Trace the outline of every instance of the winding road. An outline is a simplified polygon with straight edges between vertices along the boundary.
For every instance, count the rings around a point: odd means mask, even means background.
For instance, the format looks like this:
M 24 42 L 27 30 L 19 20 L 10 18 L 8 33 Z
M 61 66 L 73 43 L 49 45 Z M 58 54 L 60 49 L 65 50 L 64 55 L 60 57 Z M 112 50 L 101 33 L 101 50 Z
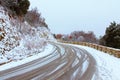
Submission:
M 91 80 L 95 78 L 97 74 L 96 62 L 95 60 L 86 50 L 78 48 L 73 46 L 57 43 L 49 42 L 55 47 L 52 53 L 42 58 L 37 59 L 28 63 L 6 70 L 2 71 L 0 71 L 0 80 Z

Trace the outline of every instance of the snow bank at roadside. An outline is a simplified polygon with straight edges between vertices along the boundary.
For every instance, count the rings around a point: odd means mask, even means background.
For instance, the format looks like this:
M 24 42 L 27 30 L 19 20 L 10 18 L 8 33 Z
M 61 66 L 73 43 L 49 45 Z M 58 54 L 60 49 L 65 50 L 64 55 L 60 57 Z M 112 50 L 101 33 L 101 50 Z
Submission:
M 86 50 L 95 58 L 97 62 L 97 66 L 95 67 L 98 67 L 98 72 L 99 74 L 97 75 L 100 77 L 94 80 L 120 80 L 120 59 L 113 56 L 105 53 L 103 52 L 101 52 L 97 50 L 87 47 L 78 45 L 73 45 L 78 47 L 81 48 L 82 48 Z
M 21 40 L 20 45 L 16 47 L 10 51 L 5 55 L 8 59 L 13 61 L 14 60 L 20 60 L 26 58 L 30 56 L 32 56 L 41 52 L 45 49 L 42 48 L 46 48 L 42 46 L 46 46 L 47 42 L 46 44 L 45 40 L 37 37 L 38 38 L 34 37 L 27 37 L 27 39 L 25 39 Z
M 15 67 L 26 63 L 30 62 L 39 58 L 41 58 L 46 56 L 52 53 L 55 47 L 52 45 L 51 44 L 47 44 L 45 48 L 45 50 L 40 53 L 37 53 L 37 54 L 26 58 L 22 60 L 17 61 L 13 61 L 9 63 L 5 64 L 1 66 L 0 67 L 0 71 L 1 71 Z

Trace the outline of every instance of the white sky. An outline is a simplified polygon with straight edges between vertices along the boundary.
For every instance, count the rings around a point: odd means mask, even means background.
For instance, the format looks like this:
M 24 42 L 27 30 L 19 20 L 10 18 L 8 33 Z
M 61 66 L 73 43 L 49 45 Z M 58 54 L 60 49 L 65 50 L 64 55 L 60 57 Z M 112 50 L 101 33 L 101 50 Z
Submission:
M 94 31 L 98 38 L 100 35 L 104 35 L 105 29 L 109 26 L 110 22 L 115 21 L 118 23 L 120 22 L 120 9 L 119 11 L 120 5 L 120 0 L 30 0 L 31 4 L 30 9 L 36 7 L 37 7 L 42 14 L 42 15 L 46 20 L 47 24 L 48 24 L 51 31 L 51 32 L 55 33 L 59 33 L 68 34 L 72 32 L 73 31 L 83 30 L 84 31 Z

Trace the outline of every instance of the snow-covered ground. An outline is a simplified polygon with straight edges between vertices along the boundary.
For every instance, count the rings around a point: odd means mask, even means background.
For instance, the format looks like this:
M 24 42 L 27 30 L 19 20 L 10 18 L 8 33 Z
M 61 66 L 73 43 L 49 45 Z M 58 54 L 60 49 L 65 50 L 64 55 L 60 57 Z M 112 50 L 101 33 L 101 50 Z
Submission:
M 72 45 L 74 46 L 78 46 L 76 47 L 82 48 L 86 50 L 95 58 L 97 62 L 97 66 L 95 66 L 99 68 L 98 69 L 99 74 L 97 75 L 100 77 L 94 80 L 120 80 L 120 59 L 113 56 L 100 51 L 96 50 L 92 48 L 78 45 Z
M 89 47 L 77 45 L 68 44 L 70 45 L 85 49 L 86 50 L 94 57 L 97 63 L 98 73 L 95 75 L 98 76 L 97 79 L 96 78 L 96 77 L 92 80 L 119 80 L 120 80 L 120 76 L 119 78 L 120 72 L 120 59 L 108 54 L 102 52 Z M 0 67 L 0 71 L 13 67 L 23 64 L 24 64 L 31 61 L 41 57 L 43 57 L 50 54 L 52 51 L 54 47 L 53 46 L 48 44 L 45 48 L 44 51 L 41 52 L 37 54 L 35 54 L 30 57 L 25 58 L 22 60 L 14 61 L 1 66 Z
M 52 54 L 50 53 L 54 50 L 54 46 L 50 45 L 52 44 L 47 44 L 44 50 L 44 51 L 41 52 L 33 55 L 29 57 L 24 58 L 24 59 L 10 62 L 1 66 L 0 67 L 0 71 L 1 71 L 11 68 L 24 64 L 37 59 L 40 58 L 44 57 L 50 54 Z M 18 58 L 19 60 L 19 56 L 18 54 Z
M 37 26 L 39 27 L 35 26 L 32 26 L 25 21 L 24 22 L 20 22 L 19 19 L 11 17 L 10 16 L 7 11 L 6 11 L 4 7 L 0 6 L 0 65 L 13 61 L 15 61 L 27 58 L 28 57 L 41 52 L 41 51 L 45 49 L 44 48 L 46 45 L 46 40 L 55 40 L 51 32 L 45 27 Z

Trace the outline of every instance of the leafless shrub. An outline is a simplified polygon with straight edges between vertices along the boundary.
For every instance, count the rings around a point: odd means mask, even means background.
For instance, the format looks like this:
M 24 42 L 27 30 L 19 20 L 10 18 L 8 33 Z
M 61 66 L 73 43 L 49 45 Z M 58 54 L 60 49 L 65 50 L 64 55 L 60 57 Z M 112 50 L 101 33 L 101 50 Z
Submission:
M 28 36 L 27 39 L 24 40 L 25 44 L 24 42 L 24 47 L 25 47 L 30 50 L 35 49 L 39 49 L 37 50 L 41 49 L 45 44 L 46 46 L 46 41 L 44 39 L 37 37 L 32 37 L 32 38 Z
M 41 15 L 42 14 L 38 12 L 37 8 L 35 8 L 30 11 L 28 11 L 25 17 L 25 19 L 30 25 L 35 26 L 42 26 L 47 27 L 47 23 L 46 25 L 45 20 Z

